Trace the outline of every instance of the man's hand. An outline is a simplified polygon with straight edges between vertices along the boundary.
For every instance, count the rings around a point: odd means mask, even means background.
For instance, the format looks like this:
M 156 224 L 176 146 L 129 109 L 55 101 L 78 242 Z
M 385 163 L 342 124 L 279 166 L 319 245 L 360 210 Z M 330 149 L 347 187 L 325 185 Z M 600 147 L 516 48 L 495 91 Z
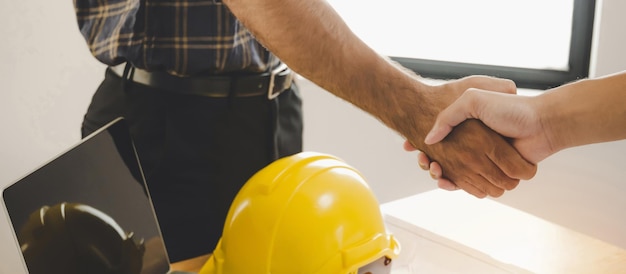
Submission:
M 481 198 L 486 196 L 499 197 L 507 190 L 511 190 L 517 186 L 520 179 L 528 179 L 533 177 L 536 171 L 536 166 L 523 158 L 503 137 L 489 129 L 479 121 L 473 120 L 461 124 L 442 141 L 438 144 L 427 146 L 418 137 L 414 139 L 406 135 L 408 142 L 404 147 L 408 149 L 416 148 L 427 154 L 431 160 L 435 161 L 442 167 L 440 177 L 444 177 L 453 183 L 448 188 L 458 187 L 475 196 Z M 511 81 L 488 77 L 473 76 L 449 82 L 443 85 L 434 87 L 435 91 L 431 93 L 436 103 L 432 103 L 440 110 L 444 108 L 463 92 L 471 87 L 493 90 L 508 93 L 515 93 L 515 85 Z M 424 160 L 417 160 L 423 165 Z M 445 188 L 445 185 L 439 187 Z
M 503 135 L 512 139 L 512 144 L 524 158 L 535 164 L 544 159 L 555 152 L 551 145 L 550 139 L 547 135 L 540 118 L 537 97 L 522 96 L 498 93 L 477 89 L 470 89 L 439 114 L 433 127 L 425 139 L 427 146 L 441 141 L 458 125 L 467 119 L 479 119 L 490 128 Z
M 499 93 L 477 89 L 469 89 L 454 102 L 439 114 L 433 127 L 425 139 L 427 145 L 438 143 L 451 133 L 454 127 L 469 119 L 479 119 L 490 128 L 511 139 L 511 143 L 524 158 L 535 164 L 553 153 L 554 149 L 543 127 L 537 106 L 536 97 L 530 97 Z M 456 183 L 443 177 L 442 169 L 439 163 L 431 161 L 427 155 L 420 153 L 417 158 L 421 168 L 429 171 L 432 177 L 438 181 L 439 188 L 453 190 L 457 188 Z M 406 143 L 404 148 L 409 151 L 416 150 L 410 144 Z

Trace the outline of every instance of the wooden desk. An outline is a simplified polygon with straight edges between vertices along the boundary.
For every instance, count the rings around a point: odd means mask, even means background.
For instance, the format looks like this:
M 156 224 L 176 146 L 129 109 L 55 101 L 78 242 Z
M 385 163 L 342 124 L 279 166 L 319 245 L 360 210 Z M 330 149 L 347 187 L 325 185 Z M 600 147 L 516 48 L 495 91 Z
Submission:
M 389 229 L 400 240 L 401 250 L 400 256 L 394 262 L 394 273 L 569 273 L 626 273 L 626 250 L 539 218 L 489 199 L 478 199 L 461 191 L 453 192 L 434 190 L 381 205 Z
M 206 254 L 208 255 L 205 255 L 190 259 L 173 263 L 171 265 L 171 270 L 181 271 L 194 272 L 198 272 L 209 258 L 211 254 Z

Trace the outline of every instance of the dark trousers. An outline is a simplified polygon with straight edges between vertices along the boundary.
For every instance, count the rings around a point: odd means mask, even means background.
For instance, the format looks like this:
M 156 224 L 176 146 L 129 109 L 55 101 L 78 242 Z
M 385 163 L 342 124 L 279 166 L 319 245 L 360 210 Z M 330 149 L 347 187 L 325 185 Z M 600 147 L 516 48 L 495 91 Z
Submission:
M 270 102 L 265 96 L 253 97 L 213 98 L 190 95 L 182 95 L 126 81 L 108 69 L 105 78 L 94 95 L 83 122 L 81 135 L 86 136 L 117 117 L 123 116 L 129 124 L 171 262 L 174 262 L 212 252 L 221 235 L 227 212 L 234 197 L 248 178 L 275 159 L 302 151 L 302 122 L 301 99 L 296 85 L 292 83 L 292 88 Z

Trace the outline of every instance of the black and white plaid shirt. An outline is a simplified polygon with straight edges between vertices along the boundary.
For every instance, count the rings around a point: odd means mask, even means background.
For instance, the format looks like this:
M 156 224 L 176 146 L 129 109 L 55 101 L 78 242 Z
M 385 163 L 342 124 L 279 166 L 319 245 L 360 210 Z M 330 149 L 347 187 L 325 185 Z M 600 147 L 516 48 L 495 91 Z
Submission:
M 253 37 L 220 0 L 73 0 L 79 28 L 87 43 L 92 54 L 100 61 L 108 65 L 115 65 L 128 61 L 137 67 L 142 69 L 167 71 L 173 74 L 183 76 L 208 73 L 249 72 L 262 72 L 267 70 L 269 61 L 279 62 L 261 45 Z

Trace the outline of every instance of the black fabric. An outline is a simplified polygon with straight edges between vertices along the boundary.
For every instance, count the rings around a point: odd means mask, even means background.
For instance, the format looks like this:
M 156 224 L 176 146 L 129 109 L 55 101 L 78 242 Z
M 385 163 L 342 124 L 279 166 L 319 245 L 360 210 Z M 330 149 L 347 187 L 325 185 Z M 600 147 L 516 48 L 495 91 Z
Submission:
M 221 234 L 226 215 L 234 196 L 251 175 L 277 158 L 294 154 L 302 150 L 302 121 L 301 100 L 296 84 L 292 85 L 291 90 L 270 101 L 265 96 L 251 97 L 214 98 L 178 94 L 124 81 L 108 69 L 105 78 L 94 95 L 83 121 L 82 134 L 86 136 L 117 117 L 122 116 L 127 120 L 135 143 L 171 261 L 174 262 L 212 252 Z

